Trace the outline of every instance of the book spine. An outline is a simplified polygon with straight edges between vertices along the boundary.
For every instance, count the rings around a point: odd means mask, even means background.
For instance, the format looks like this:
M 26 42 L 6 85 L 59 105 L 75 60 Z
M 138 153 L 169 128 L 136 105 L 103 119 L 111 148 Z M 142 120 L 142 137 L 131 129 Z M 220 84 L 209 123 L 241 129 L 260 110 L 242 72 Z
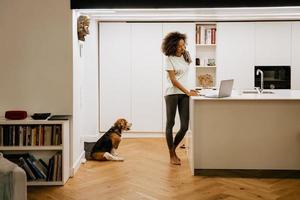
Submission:
M 20 142 L 20 137 L 19 126 L 15 126 L 15 146 L 19 146 Z
M 39 136 L 40 140 L 39 141 L 39 145 L 42 146 L 44 145 L 44 126 L 40 126 L 39 131 Z
M 209 28 L 207 29 L 206 30 L 206 44 L 211 44 L 211 29 Z
M 206 33 L 205 28 L 206 27 L 200 26 L 200 35 L 201 41 L 200 39 L 200 44 L 205 44 L 205 31 Z
M 0 146 L 1 146 L 5 145 L 3 143 L 3 141 L 4 137 L 3 139 L 4 135 L 3 130 L 3 126 L 0 126 Z
M 46 168 L 48 172 L 48 166 L 40 157 L 39 161 L 44 167 L 45 168 Z
M 200 36 L 201 34 L 200 29 L 201 29 L 200 25 L 196 25 L 196 44 L 200 44 Z
M 46 179 L 46 175 L 43 170 L 41 166 L 39 164 L 38 160 L 31 154 L 29 154 L 29 158 L 34 168 L 39 175 L 41 177 L 39 178 Z
M 43 179 L 43 177 L 39 171 L 29 158 L 28 156 L 25 160 L 31 170 L 37 179 Z
M 58 154 L 58 165 L 57 169 L 58 167 L 57 174 L 57 181 L 62 181 L 62 154 Z
M 57 179 L 57 170 L 58 156 L 56 153 L 54 156 L 53 172 L 53 174 L 52 181 L 56 181 Z
M 216 44 L 216 28 L 212 28 L 212 44 Z
M 23 133 L 24 135 L 23 131 L 23 127 L 21 126 L 19 126 L 19 138 L 20 142 L 19 140 L 19 146 L 23 146 L 24 141 L 23 140 L 24 138 Z
M 48 170 L 47 179 L 45 180 L 49 181 L 52 181 L 53 173 L 53 163 L 54 157 L 52 157 L 49 159 Z
M 4 146 L 9 146 L 9 127 L 8 126 L 4 126 L 3 131 L 3 140 Z
M 15 142 L 16 137 L 15 126 L 11 126 L 12 135 L 12 139 L 11 137 L 12 141 L 11 145 L 14 146 L 16 145 L 16 140 Z
M 36 177 L 35 176 L 25 161 L 23 157 L 20 157 L 19 162 L 20 160 L 20 164 L 19 164 L 25 171 L 27 175 L 27 178 L 32 180 L 36 180 Z

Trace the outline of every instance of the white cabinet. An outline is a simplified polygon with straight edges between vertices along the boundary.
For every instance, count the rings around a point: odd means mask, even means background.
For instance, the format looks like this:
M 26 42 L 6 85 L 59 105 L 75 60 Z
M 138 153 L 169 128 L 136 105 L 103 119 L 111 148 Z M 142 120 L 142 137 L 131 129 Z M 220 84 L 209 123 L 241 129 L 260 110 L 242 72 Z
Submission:
M 291 65 L 291 22 L 257 22 L 255 25 L 255 65 Z
M 162 23 L 100 23 L 100 99 L 100 132 L 106 132 L 118 118 L 125 118 L 133 124 L 132 131 L 147 132 L 162 132 L 162 105 L 163 101 L 162 76 L 162 55 L 160 47 L 162 39 Z
M 183 33 L 187 35 L 187 49 L 189 52 L 191 56 L 193 62 L 190 64 L 189 77 L 189 81 L 190 87 L 194 88 L 195 86 L 195 51 L 196 53 L 195 46 L 195 24 L 193 23 L 163 23 L 163 37 L 165 37 L 168 33 L 176 31 Z M 179 118 L 178 109 L 177 110 L 176 117 L 173 132 L 176 132 L 180 127 L 180 122 Z M 163 103 L 163 130 L 165 130 L 166 124 L 166 113 L 165 100 Z M 163 87 L 165 90 L 166 86 L 166 81 L 167 73 L 164 69 L 163 72 Z M 163 62 L 163 67 L 165 66 Z M 164 63 L 164 58 L 163 61 Z
M 100 38 L 99 42 L 100 48 L 99 56 L 100 64 L 100 98 L 100 132 L 106 132 L 117 118 L 124 117 L 133 123 L 132 131 L 147 132 L 163 132 L 166 123 L 164 93 L 164 86 L 166 79 L 166 73 L 163 68 L 164 64 L 161 48 L 163 37 L 168 33 L 172 31 L 178 31 L 187 34 L 187 47 L 193 60 L 189 74 L 191 87 L 195 87 L 195 70 L 194 66 L 195 50 L 195 27 L 194 23 L 100 23 L 99 28 Z M 180 127 L 179 118 L 177 115 L 176 126 L 175 131 Z
M 291 67 L 291 89 L 293 89 L 300 90 L 300 78 L 299 80 L 300 74 L 300 33 L 300 22 L 292 22 L 292 43 L 291 41 L 292 46 Z
M 225 79 L 234 78 L 234 88 L 238 89 L 253 88 L 254 86 L 254 50 L 255 23 L 248 23 L 218 23 L 217 26 L 217 54 L 216 52 L 217 58 L 216 57 L 217 65 L 217 77 L 218 81 Z
M 100 94 L 99 98 L 100 104 L 100 132 L 107 131 L 113 124 L 117 118 L 125 118 L 130 121 L 132 120 L 131 115 L 131 40 L 131 28 L 130 24 L 124 23 L 100 23 L 99 27 L 100 31 L 99 47 L 100 75 L 99 74 L 100 82 Z
M 132 77 L 131 81 L 132 91 L 132 109 L 131 107 L 132 116 L 133 130 L 143 131 L 160 132 L 162 131 L 162 105 L 163 101 L 162 76 L 162 55 L 161 51 L 162 31 L 162 23 L 133 23 L 131 26 L 131 46 L 131 63 Z

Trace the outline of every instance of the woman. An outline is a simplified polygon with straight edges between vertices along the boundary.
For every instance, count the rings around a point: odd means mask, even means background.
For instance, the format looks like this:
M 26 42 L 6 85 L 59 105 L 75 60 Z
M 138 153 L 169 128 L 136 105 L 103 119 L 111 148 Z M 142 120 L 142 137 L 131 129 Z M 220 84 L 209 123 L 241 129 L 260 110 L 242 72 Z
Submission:
M 176 148 L 184 137 L 188 129 L 189 121 L 189 97 L 198 95 L 196 91 L 188 89 L 188 76 L 189 64 L 191 63 L 191 59 L 185 47 L 186 41 L 186 35 L 178 32 L 170 32 L 164 39 L 162 45 L 162 52 L 166 55 L 165 65 L 165 69 L 167 72 L 167 77 L 168 81 L 167 86 L 165 93 L 166 111 L 167 116 L 166 131 L 166 138 L 169 150 L 170 156 L 170 163 L 175 165 L 179 165 L 181 164 L 180 160 L 175 152 Z M 178 108 L 180 119 L 180 129 L 176 135 L 173 142 L 173 127 L 175 122 L 176 110 Z

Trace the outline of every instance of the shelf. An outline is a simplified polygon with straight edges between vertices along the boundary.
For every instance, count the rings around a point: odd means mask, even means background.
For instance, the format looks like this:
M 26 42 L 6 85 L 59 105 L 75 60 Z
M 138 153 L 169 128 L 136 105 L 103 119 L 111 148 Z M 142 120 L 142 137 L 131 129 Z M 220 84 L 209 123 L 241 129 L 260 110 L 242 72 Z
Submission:
M 63 124 L 64 122 L 68 122 L 68 120 L 34 120 L 30 119 L 18 120 L 10 120 L 3 118 L 1 118 L 0 121 L 0 125 L 46 125 L 51 124 L 49 125 Z
M 43 186 L 58 185 L 64 185 L 63 181 L 28 181 L 27 184 L 27 186 Z
M 216 44 L 196 44 L 196 47 L 216 47 Z
M 23 150 L 27 151 L 32 150 L 36 151 L 41 150 L 45 151 L 46 150 L 63 150 L 63 147 L 61 146 L 0 146 L 0 151 L 5 151 L 18 150 L 23 151 Z
M 216 66 L 194 66 L 197 68 L 216 68 Z

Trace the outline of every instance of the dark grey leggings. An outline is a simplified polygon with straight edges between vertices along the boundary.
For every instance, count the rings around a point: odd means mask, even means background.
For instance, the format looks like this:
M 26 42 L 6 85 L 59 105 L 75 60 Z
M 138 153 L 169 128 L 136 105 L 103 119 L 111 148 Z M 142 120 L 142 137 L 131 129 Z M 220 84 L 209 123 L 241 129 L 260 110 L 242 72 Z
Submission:
M 189 98 L 190 97 L 185 94 L 176 94 L 172 95 L 169 95 L 165 96 L 166 106 L 167 121 L 166 124 L 166 138 L 168 146 L 170 150 L 173 148 L 175 149 L 184 137 L 188 129 L 189 121 Z M 176 110 L 178 106 L 178 108 L 180 119 L 180 129 L 177 133 L 173 143 L 173 127 L 175 123 Z

